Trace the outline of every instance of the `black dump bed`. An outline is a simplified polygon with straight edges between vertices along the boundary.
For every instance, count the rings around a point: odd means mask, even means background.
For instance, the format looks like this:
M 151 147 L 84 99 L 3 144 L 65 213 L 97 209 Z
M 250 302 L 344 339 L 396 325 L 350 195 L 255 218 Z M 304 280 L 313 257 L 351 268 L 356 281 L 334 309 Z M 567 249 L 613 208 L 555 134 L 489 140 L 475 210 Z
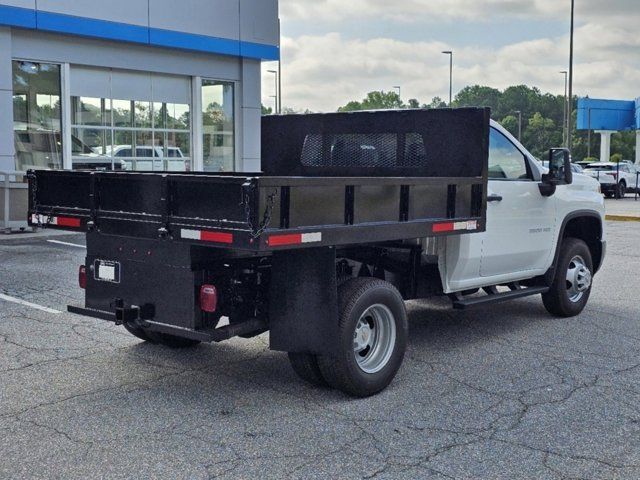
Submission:
M 31 224 L 78 231 L 97 231 L 103 234 L 167 240 L 256 252 L 312 246 L 347 245 L 483 231 L 485 227 L 489 130 L 489 109 L 418 110 L 264 117 L 262 131 L 262 161 L 264 172 L 259 174 L 160 173 L 68 171 L 29 171 L 30 193 L 29 219 Z

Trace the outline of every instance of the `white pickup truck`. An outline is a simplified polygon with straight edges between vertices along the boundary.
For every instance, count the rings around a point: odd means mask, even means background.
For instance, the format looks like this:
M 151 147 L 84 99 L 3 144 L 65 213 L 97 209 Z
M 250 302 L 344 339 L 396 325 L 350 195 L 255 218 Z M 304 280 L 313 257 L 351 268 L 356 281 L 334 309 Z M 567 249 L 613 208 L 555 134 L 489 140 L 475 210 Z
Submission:
M 589 300 L 593 279 L 603 262 L 606 248 L 604 202 L 597 180 L 572 172 L 569 150 L 551 149 L 548 171 L 490 117 L 489 109 L 446 109 L 275 116 L 263 119 L 262 172 L 229 174 L 155 174 L 128 172 L 30 172 L 30 224 L 87 232 L 87 258 L 78 273 L 80 287 L 86 290 L 84 306 L 68 306 L 70 312 L 114 322 L 144 341 L 177 348 L 269 333 L 270 349 L 287 353 L 293 369 L 304 380 L 362 397 L 378 393 L 390 384 L 402 364 L 409 336 L 405 300 L 447 295 L 458 310 L 539 295 L 550 314 L 566 318 L 580 314 Z

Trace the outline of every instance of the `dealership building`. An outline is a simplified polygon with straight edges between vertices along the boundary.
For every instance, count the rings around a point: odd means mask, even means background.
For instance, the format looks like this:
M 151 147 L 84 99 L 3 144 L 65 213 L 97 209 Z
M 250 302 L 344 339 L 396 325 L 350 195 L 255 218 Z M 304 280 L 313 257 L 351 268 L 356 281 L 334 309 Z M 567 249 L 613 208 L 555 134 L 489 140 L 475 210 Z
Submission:
M 24 171 L 31 168 L 169 171 L 257 171 L 260 167 L 261 63 L 279 59 L 278 0 L 36 0 L 0 0 L 0 171 Z

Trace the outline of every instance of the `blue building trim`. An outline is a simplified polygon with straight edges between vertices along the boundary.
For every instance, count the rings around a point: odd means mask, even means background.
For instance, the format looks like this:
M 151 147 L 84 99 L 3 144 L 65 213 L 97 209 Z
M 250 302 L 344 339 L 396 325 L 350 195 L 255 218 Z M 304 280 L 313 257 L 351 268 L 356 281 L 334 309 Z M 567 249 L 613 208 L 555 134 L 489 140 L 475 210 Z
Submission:
M 280 52 L 279 47 L 271 45 L 260 44 L 248 42 L 240 42 L 240 55 L 249 58 L 259 58 L 265 60 L 279 60 L 280 56 Z
M 10 6 L 0 5 L 0 25 L 34 29 L 36 28 L 36 11 L 34 10 Z
M 261 60 L 279 60 L 280 54 L 278 46 L 261 44 L 228 39 L 146 27 L 137 25 L 87 18 L 36 10 L 0 5 L 0 25 L 31 29 L 103 39 L 149 45 L 153 46 L 175 48 L 215 54 L 238 56 Z

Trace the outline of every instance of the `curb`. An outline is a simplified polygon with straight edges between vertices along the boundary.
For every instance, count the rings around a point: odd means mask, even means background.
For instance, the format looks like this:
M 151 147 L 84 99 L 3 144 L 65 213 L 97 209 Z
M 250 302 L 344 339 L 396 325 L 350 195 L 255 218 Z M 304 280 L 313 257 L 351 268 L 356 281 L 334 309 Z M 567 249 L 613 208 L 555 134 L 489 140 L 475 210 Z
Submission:
M 626 222 L 640 222 L 640 216 L 622 215 L 606 215 L 605 219 L 609 221 Z

